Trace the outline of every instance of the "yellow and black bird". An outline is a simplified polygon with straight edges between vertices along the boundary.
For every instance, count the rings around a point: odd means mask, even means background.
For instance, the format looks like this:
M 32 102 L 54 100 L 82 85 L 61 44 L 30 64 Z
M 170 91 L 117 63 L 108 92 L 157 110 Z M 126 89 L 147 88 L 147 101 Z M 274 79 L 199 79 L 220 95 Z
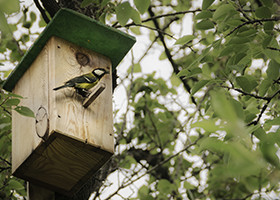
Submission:
M 97 68 L 92 71 L 92 72 L 86 74 L 80 75 L 82 76 L 75 77 L 67 81 L 64 85 L 55 88 L 52 90 L 58 90 L 67 87 L 72 87 L 76 89 L 76 92 L 84 97 L 88 96 L 88 90 L 95 86 L 99 81 L 105 74 L 109 74 L 109 72 L 102 68 Z

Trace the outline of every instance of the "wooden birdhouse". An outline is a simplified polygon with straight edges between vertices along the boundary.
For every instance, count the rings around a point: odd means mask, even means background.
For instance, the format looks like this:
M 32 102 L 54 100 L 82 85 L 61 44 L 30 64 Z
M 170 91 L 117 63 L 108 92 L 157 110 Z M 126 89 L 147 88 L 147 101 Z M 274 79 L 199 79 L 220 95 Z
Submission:
M 61 9 L 38 38 L 6 81 L 3 88 L 22 96 L 21 104 L 30 108 L 34 113 L 36 118 L 25 117 L 15 112 L 12 113 L 12 172 L 15 176 L 58 192 L 68 195 L 75 193 L 114 153 L 113 126 L 112 101 L 112 72 L 135 43 L 135 38 L 98 22 L 74 11 L 66 9 Z M 87 91 L 86 95 L 80 95 L 73 87 L 67 87 L 56 91 L 52 89 L 75 77 L 90 73 L 97 68 L 102 68 L 109 72 L 99 82 L 96 86 Z

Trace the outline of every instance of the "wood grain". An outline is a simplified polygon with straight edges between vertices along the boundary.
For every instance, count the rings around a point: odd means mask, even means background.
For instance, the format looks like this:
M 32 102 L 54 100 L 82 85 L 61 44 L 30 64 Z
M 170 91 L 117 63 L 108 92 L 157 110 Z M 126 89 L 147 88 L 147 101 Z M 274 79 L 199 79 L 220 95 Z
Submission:
M 50 90 L 50 116 L 51 120 L 50 127 L 51 130 L 58 130 L 70 136 L 75 136 L 84 140 L 93 145 L 96 145 L 105 150 L 112 153 L 114 152 L 113 128 L 112 103 L 112 91 L 111 68 L 111 63 L 109 59 L 99 54 L 72 44 L 62 39 L 53 37 L 50 41 L 52 57 L 50 65 L 50 88 L 56 87 L 62 84 L 66 81 L 76 76 L 91 72 L 94 68 L 101 67 L 105 68 L 110 71 L 110 74 L 105 75 L 100 82 L 106 85 L 106 89 L 100 95 L 86 110 L 83 106 L 84 99 L 81 96 L 77 94 L 73 88 L 67 88 L 56 91 Z M 87 55 L 90 60 L 87 66 L 79 65 L 75 56 L 77 52 L 80 52 Z
M 30 68 L 26 72 L 23 76 L 17 83 L 13 91 L 15 93 L 20 95 L 24 97 L 21 101 L 21 105 L 29 107 L 35 114 L 40 107 L 44 107 L 48 111 L 48 66 L 48 50 L 48 46 L 45 46 Z M 33 118 L 23 116 L 12 110 L 12 172 L 14 172 L 25 159 L 31 154 L 33 150 L 37 147 L 41 140 L 36 134 L 35 125 L 35 119 Z

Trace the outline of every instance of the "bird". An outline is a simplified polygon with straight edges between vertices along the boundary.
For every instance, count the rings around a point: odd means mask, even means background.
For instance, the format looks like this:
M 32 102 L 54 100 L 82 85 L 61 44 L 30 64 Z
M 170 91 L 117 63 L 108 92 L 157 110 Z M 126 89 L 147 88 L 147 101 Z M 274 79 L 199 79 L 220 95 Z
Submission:
M 59 90 L 63 88 L 69 87 L 73 87 L 76 91 L 79 94 L 84 97 L 87 97 L 89 94 L 88 90 L 94 87 L 101 79 L 105 74 L 109 74 L 109 71 L 107 71 L 103 68 L 97 68 L 92 71 L 92 72 L 75 77 L 65 82 L 64 85 L 62 85 L 58 87 L 53 88 L 54 91 Z

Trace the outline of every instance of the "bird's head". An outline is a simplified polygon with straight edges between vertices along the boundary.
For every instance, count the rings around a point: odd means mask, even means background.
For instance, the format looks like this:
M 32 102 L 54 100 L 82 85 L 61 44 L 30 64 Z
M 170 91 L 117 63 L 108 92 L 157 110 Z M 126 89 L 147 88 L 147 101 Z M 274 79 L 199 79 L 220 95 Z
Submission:
M 97 68 L 93 70 L 92 73 L 96 76 L 100 78 L 102 78 L 105 74 L 109 74 L 109 71 L 107 71 L 103 68 Z

